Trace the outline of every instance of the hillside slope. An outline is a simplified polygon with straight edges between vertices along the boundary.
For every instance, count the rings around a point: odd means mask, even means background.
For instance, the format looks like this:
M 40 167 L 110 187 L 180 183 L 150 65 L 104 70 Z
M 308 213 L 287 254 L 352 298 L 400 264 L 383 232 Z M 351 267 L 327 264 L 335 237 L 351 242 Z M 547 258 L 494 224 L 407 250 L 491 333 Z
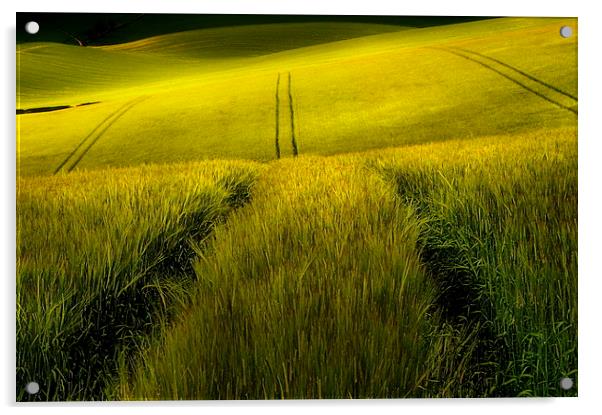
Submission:
M 86 48 L 49 44 L 29 44 L 19 48 L 19 104 L 22 108 L 102 101 L 97 104 L 58 111 L 18 116 L 19 132 L 19 164 L 22 174 L 53 173 L 65 162 L 68 168 L 83 168 L 211 158 L 243 158 L 266 161 L 275 158 L 276 90 L 279 75 L 283 81 L 279 97 L 282 156 L 291 155 L 292 124 L 299 153 L 331 154 L 463 137 L 472 137 L 571 124 L 576 120 L 576 65 L 565 64 L 576 61 L 576 38 L 564 39 L 557 35 L 558 26 L 575 21 L 564 19 L 501 19 L 422 29 L 412 29 L 272 53 L 283 46 L 274 30 L 274 42 L 264 42 L 263 56 L 241 57 L 238 45 L 226 50 L 230 59 L 200 58 L 203 31 L 177 34 L 143 42 L 148 48 L 139 49 L 140 42 L 100 48 Z M 195 37 L 199 48 L 172 58 L 163 55 L 185 51 Z M 263 29 L 251 44 L 270 38 L 272 27 Z M 76 164 L 79 155 L 70 156 L 79 146 L 83 151 L 93 144 Z M 233 38 L 239 38 L 241 28 L 235 28 Z

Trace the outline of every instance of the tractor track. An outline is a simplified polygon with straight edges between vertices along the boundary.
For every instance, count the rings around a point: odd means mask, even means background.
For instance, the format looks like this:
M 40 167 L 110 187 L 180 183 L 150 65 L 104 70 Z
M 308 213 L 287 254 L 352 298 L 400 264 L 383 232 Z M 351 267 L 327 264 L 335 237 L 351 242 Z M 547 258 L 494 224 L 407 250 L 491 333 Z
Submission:
M 55 170 L 54 174 L 58 173 L 72 160 L 74 160 L 67 169 L 68 172 L 71 172 L 94 145 L 115 122 L 136 105 L 147 99 L 149 96 L 142 96 L 130 101 L 123 105 L 100 122 L 72 151 L 59 165 Z M 79 155 L 76 156 L 77 153 L 87 142 L 88 144 Z
M 280 76 L 280 72 L 278 74 L 276 86 L 275 103 L 276 103 L 275 108 L 275 146 L 276 156 L 279 160 L 280 156 L 281 158 L 279 139 L 279 96 Z
M 288 76 L 288 87 L 289 109 L 290 114 L 291 132 L 291 140 L 293 156 L 298 156 L 298 150 L 297 143 L 295 135 L 294 108 L 292 91 L 291 74 L 289 71 Z
M 524 76 L 533 81 L 543 86 L 553 90 L 577 102 L 578 98 L 569 93 L 566 92 L 557 87 L 539 79 L 523 71 L 504 62 L 490 56 L 466 49 L 461 48 L 457 47 L 452 47 L 449 49 L 454 49 L 466 53 L 471 54 L 496 63 Z
M 286 78 L 288 82 L 286 88 L 282 95 L 284 95 L 287 102 L 283 103 L 284 107 L 282 112 L 280 108 L 280 86 L 285 83 L 281 81 L 281 73 L 278 73 L 276 85 L 275 125 L 275 139 L 276 157 L 281 158 L 280 135 L 284 129 L 280 124 L 281 113 L 288 111 L 290 128 L 291 140 L 291 150 L 294 157 L 299 155 L 296 133 L 295 118 L 295 111 L 296 103 L 293 98 L 292 87 L 292 79 L 291 74 L 289 71 Z
M 562 109 L 569 111 L 576 115 L 578 114 L 577 109 L 573 108 L 578 102 L 577 98 L 572 95 L 533 76 L 502 61 L 470 50 L 452 47 L 445 48 L 439 47 L 431 47 L 431 49 L 447 52 L 480 65 L 494 72 L 535 95 Z M 553 95 L 561 95 L 565 98 L 558 97 Z M 560 102 L 562 99 L 569 102 Z M 538 85 L 529 85 L 529 83 Z M 543 89 L 543 91 L 535 89 Z

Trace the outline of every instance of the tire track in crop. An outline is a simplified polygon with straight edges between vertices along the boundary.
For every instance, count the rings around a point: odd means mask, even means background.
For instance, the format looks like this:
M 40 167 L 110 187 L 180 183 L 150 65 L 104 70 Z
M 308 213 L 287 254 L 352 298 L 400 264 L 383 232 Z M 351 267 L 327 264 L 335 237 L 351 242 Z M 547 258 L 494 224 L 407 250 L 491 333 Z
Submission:
M 480 65 L 492 71 L 514 83 L 524 89 L 562 109 L 569 111 L 576 115 L 579 111 L 564 103 L 560 102 L 562 98 L 553 95 L 562 95 L 570 100 L 570 105 L 577 105 L 577 99 L 571 95 L 538 79 L 496 59 L 490 58 L 480 54 L 462 49 L 456 48 L 449 48 L 431 47 L 430 49 L 438 50 L 453 54 Z M 533 84 L 537 84 L 539 88 L 543 87 L 543 91 L 537 90 L 535 85 L 528 85 L 529 83 Z M 480 58 L 471 57 L 470 53 Z M 509 73 L 504 72 L 505 68 Z
M 89 138 L 93 136 L 100 128 L 118 113 L 121 109 L 127 105 L 126 103 L 108 116 L 97 125 L 72 151 L 59 165 L 55 170 L 53 174 L 57 174 L 64 166 L 86 142 Z
M 276 102 L 275 109 L 275 144 L 276 156 L 278 160 L 281 156 L 280 152 L 279 135 L 279 97 L 280 77 L 280 73 L 278 73 L 275 98 Z
M 89 144 L 79 155 L 67 170 L 68 172 L 72 171 L 91 148 L 110 127 L 129 110 L 149 97 L 143 96 L 128 102 L 109 115 L 96 126 L 72 151 L 59 165 L 53 173 L 56 174 L 63 169 L 66 164 L 69 163 L 79 150 L 91 139 L 93 139 Z
M 290 115 L 292 143 L 292 148 L 293 156 L 297 157 L 298 153 L 298 149 L 296 140 L 295 135 L 294 110 L 292 90 L 291 74 L 289 71 L 288 76 L 288 91 L 289 105 Z
M 292 153 L 294 157 L 298 156 L 298 148 L 295 130 L 295 103 L 292 92 L 292 78 L 290 72 L 288 72 L 287 77 L 288 82 L 286 87 L 286 91 L 283 91 L 283 95 L 286 93 L 285 97 L 287 102 L 282 104 L 284 105 L 282 115 L 286 111 L 288 111 L 290 126 L 291 141 Z M 280 95 L 279 90 L 281 85 L 285 84 L 280 82 L 281 74 L 279 73 L 277 78 L 276 89 L 275 126 L 275 138 L 276 154 L 277 158 L 281 158 L 280 139 L 280 135 L 282 130 L 280 124 L 280 118 L 281 114 L 280 107 Z
M 537 83 L 543 86 L 553 90 L 575 101 L 578 101 L 578 98 L 569 93 L 566 92 L 557 87 L 539 79 L 523 71 L 504 62 L 490 56 L 466 49 L 461 48 L 457 47 L 450 47 L 450 49 L 454 49 L 466 53 L 471 54 L 496 63 L 505 67 L 524 76 Z

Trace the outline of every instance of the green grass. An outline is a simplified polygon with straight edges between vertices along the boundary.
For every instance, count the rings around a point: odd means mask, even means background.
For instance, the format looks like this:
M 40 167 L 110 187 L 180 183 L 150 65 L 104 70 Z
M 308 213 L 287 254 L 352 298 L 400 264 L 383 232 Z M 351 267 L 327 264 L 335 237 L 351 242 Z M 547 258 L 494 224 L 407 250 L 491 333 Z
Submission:
M 347 398 L 517 396 L 575 396 L 578 390 L 562 391 L 557 385 L 561 376 L 577 377 L 577 38 L 563 39 L 557 33 L 562 24 L 577 25 L 576 19 L 505 18 L 421 28 L 355 23 L 294 23 L 213 28 L 165 34 L 116 45 L 84 48 L 53 43 L 21 43 L 17 50 L 18 109 L 73 104 L 68 110 L 18 115 L 17 382 L 17 400 Z M 32 379 L 41 384 L 41 394 L 27 396 L 21 386 Z
M 417 393 L 422 380 L 429 375 L 429 363 L 436 356 L 427 336 L 432 329 L 429 312 L 435 293 L 432 282 L 425 277 L 415 250 L 419 229 L 410 209 L 396 203 L 394 191 L 376 177 L 367 177 L 361 164 L 341 160 L 304 157 L 297 160 L 285 160 L 272 164 L 254 190 L 258 194 L 251 205 L 235 214 L 224 227 L 216 230 L 214 239 L 194 266 L 198 282 L 190 305 L 184 308 L 173 328 L 166 330 L 164 344 L 153 347 L 136 368 L 134 381 L 125 378 L 119 385 L 123 393 L 118 398 L 135 399 L 232 399 L 400 397 Z
M 123 399 L 196 399 L 375 398 L 441 396 L 564 396 L 557 380 L 576 374 L 576 143 L 573 129 L 497 139 L 492 138 L 431 145 L 350 157 L 319 158 L 303 157 L 275 162 L 260 177 L 253 203 L 237 212 L 216 235 L 194 267 L 198 282 L 190 304 L 177 313 L 180 317 L 132 364 L 125 357 L 113 397 Z
M 257 167 L 249 163 L 223 162 L 198 165 L 173 165 L 51 177 L 43 179 L 20 179 L 18 183 L 17 307 L 17 385 L 36 379 L 43 391 L 37 397 L 28 397 L 22 389 L 18 393 L 18 400 L 38 399 L 47 400 L 96 399 L 120 347 L 129 347 L 141 333 L 149 332 L 159 315 L 167 310 L 160 306 L 187 284 L 190 258 L 195 254 L 188 241 L 200 243 L 217 223 L 221 222 L 230 211 L 247 200 Z
M 481 347 L 488 350 L 478 363 L 482 369 L 478 379 L 495 393 L 510 396 L 563 396 L 567 393 L 559 388 L 558 379 L 576 375 L 577 357 L 577 154 L 576 130 L 570 129 L 535 133 L 477 145 L 458 145 L 452 155 L 420 156 L 421 150 L 378 165 L 397 185 L 398 192 L 406 204 L 414 206 L 425 223 L 419 244 L 425 264 L 440 286 L 442 305 L 451 319 L 460 319 L 462 325 L 480 325 Z

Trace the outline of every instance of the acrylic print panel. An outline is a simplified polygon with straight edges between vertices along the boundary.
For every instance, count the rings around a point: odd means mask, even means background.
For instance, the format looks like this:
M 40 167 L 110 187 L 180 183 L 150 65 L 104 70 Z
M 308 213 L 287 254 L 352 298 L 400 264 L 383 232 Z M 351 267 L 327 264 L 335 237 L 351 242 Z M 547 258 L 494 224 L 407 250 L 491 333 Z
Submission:
M 92 14 L 17 14 L 17 340 L 16 397 L 18 401 L 492 397 L 577 396 L 577 18 L 545 18 Z M 26 33 L 27 22 L 37 22 L 38 32 Z

